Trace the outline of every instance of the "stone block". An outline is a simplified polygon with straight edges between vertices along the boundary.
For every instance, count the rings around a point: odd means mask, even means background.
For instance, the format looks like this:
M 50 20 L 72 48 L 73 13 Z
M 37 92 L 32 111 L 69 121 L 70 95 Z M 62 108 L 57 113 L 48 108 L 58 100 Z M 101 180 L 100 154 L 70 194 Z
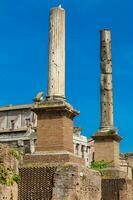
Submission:
M 23 160 L 23 164 L 25 165 L 34 164 L 32 165 L 36 164 L 38 165 L 42 164 L 46 165 L 44 164 L 55 164 L 72 163 L 78 163 L 82 165 L 84 165 L 85 164 L 83 159 L 76 156 L 72 154 L 66 153 L 65 152 L 61 154 L 61 153 L 60 151 L 57 155 L 57 152 L 53 152 L 50 154 L 51 153 L 41 154 L 42 153 L 38 154 L 37 153 L 35 154 L 31 154 L 33 155 L 29 154 L 28 156 L 28 154 L 24 156 Z
M 87 167 L 82 167 L 78 165 L 69 165 L 65 164 L 67 165 L 63 165 L 57 168 L 57 171 L 55 172 L 54 181 L 53 195 L 52 200 L 100 200 L 101 198 L 101 177 L 99 173 L 86 168 Z

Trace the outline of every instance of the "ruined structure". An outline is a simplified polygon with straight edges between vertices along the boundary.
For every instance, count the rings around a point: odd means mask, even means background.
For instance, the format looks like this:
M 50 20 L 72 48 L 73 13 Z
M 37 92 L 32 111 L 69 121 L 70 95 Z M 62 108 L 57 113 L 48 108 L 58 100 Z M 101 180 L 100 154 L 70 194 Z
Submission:
M 94 160 L 98 161 L 102 160 L 110 162 L 112 166 L 117 167 L 119 167 L 119 142 L 121 138 L 117 133 L 116 129 L 114 128 L 113 119 L 113 102 L 112 81 L 112 72 L 111 51 L 111 35 L 110 30 L 105 29 L 100 31 L 100 65 L 101 69 L 100 84 L 100 128 L 96 134 L 92 137 L 94 140 L 95 156 Z
M 15 106 L 11 105 L 3 107 L 0 107 L 0 143 L 4 143 L 16 149 L 23 154 L 32 153 L 36 152 L 35 151 L 35 147 L 37 138 L 37 116 L 32 110 L 33 104 L 28 104 L 24 105 L 17 105 Z M 94 151 L 93 145 L 90 139 L 82 135 L 81 128 L 77 127 L 73 127 L 73 147 L 74 153 L 75 155 L 84 159 L 87 166 L 91 163 L 92 159 L 92 155 Z
M 20 168 L 20 175 L 24 178 L 19 186 L 19 200 L 32 199 L 36 199 L 41 200 L 45 199 L 50 200 L 73 200 L 77 199 L 86 200 L 100 200 L 101 196 L 101 177 L 99 172 L 91 171 L 93 170 L 88 170 L 86 167 L 77 165 L 78 164 L 70 164 L 66 163 L 59 166 L 52 165 L 28 167 L 24 167 Z
M 82 148 L 87 142 L 86 138 L 80 137 L 80 128 L 73 128 L 73 118 L 79 114 L 65 99 L 64 83 L 65 81 L 64 74 L 65 70 L 64 59 L 64 48 L 65 44 L 64 37 L 64 25 L 65 12 L 63 8 L 59 7 L 51 9 L 50 14 L 49 44 L 49 58 L 48 73 L 49 71 L 47 98 L 39 103 L 35 103 L 32 110 L 37 114 L 37 139 L 34 154 L 24 156 L 24 164 L 20 170 L 20 174 L 25 177 L 19 188 L 19 200 L 35 198 L 34 199 L 61 200 L 87 199 L 89 200 L 93 199 L 98 200 L 101 198 L 101 178 L 99 172 L 93 172 L 85 167 L 85 163 L 83 160 L 87 148 Z M 72 143 L 79 142 L 79 146 L 83 149 L 81 156 L 77 155 L 81 150 L 81 148 L 75 156 L 76 146 Z M 29 174 L 32 181 L 29 183 L 27 178 Z M 37 188 L 33 189 L 35 184 L 44 189 Z M 33 167 L 26 167 L 32 164 Z M 73 138 L 73 131 L 75 135 Z M 78 141 L 79 137 L 81 141 Z
M 100 67 L 101 71 L 100 84 L 100 129 L 104 130 L 109 130 L 114 128 L 113 125 L 113 101 L 112 82 L 112 70 L 111 51 L 111 35 L 110 30 L 104 30 L 100 31 Z
M 94 150 L 95 148 L 94 159 L 96 161 L 105 161 L 108 165 L 107 169 L 101 170 L 102 180 L 102 195 L 101 195 L 103 200 L 109 200 L 107 199 L 113 200 L 117 199 L 118 200 L 133 200 L 133 184 L 132 177 L 129 171 L 129 168 L 125 169 L 125 167 L 119 159 L 119 143 L 122 138 L 118 135 L 113 123 L 113 104 L 112 81 L 112 76 L 111 53 L 111 45 L 110 30 L 105 29 L 100 32 L 100 61 L 101 71 L 100 94 L 100 108 L 101 106 L 100 115 L 100 128 L 96 134 L 91 137 L 94 139 Z
M 113 106 L 112 83 L 112 71 L 110 45 L 110 31 L 106 29 L 100 32 L 100 54 L 101 74 L 100 99 L 101 109 L 100 128 L 96 134 L 89 140 L 85 137 L 81 135 L 81 129 L 78 127 L 73 128 L 73 118 L 79 114 L 67 101 L 65 97 L 65 13 L 64 9 L 60 7 L 50 9 L 49 27 L 48 78 L 47 96 L 44 100 L 42 91 L 34 99 L 34 104 L 28 105 L 14 106 L 0 108 L 0 142 L 7 143 L 17 148 L 24 154 L 22 162 L 19 168 L 19 173 L 21 177 L 21 181 L 18 188 L 18 200 L 24 200 L 28 199 L 41 200 L 92 200 L 133 200 L 133 181 L 127 178 L 128 171 L 124 169 L 120 172 L 119 151 L 119 145 L 120 137 L 114 127 L 113 120 Z M 17 187 L 6 189 L 0 186 L 0 198 L 17 200 Z M 111 167 L 100 171 L 100 172 L 89 169 L 85 166 L 91 163 L 91 161 L 101 161 L 110 162 Z M 0 151 L 0 163 L 5 157 L 1 159 L 3 151 Z M 132 165 L 132 159 L 126 158 Z M 13 198 L 11 192 L 14 188 L 14 194 Z M 9 153 L 7 157 L 9 158 Z
M 64 153 L 70 156 L 74 153 L 73 148 L 73 121 L 72 123 L 73 118 L 79 114 L 76 110 L 74 110 L 72 106 L 66 102 L 65 97 L 65 13 L 64 8 L 58 7 L 50 9 L 49 26 L 49 50 L 48 55 L 49 53 L 48 59 L 49 57 L 48 66 L 48 87 L 47 96 L 45 100 L 39 104 L 34 104 L 33 111 L 38 115 L 37 130 L 36 154 L 42 152 L 52 157 L 54 155 L 59 153 L 62 157 Z
M 124 154 L 120 154 L 120 167 L 122 171 L 126 172 L 129 179 L 133 179 L 133 153 L 128 153 Z
M 12 152 L 12 148 L 11 150 L 7 145 L 4 145 L 0 144 L 0 200 L 6 199 L 7 200 L 18 200 L 18 186 L 16 182 L 14 180 L 14 176 L 15 178 L 17 173 L 18 175 L 18 161 Z

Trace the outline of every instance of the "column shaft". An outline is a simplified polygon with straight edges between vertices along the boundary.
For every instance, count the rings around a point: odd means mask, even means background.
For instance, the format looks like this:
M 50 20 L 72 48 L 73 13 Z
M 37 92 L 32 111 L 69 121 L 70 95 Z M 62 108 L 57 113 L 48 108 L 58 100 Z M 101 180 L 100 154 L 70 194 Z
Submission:
M 110 31 L 108 30 L 104 30 L 100 31 L 100 63 L 101 71 L 100 90 L 100 109 L 101 107 L 100 116 L 100 128 L 109 128 L 113 127 L 113 103 L 112 84 L 112 72 L 111 53 L 111 42 Z
M 64 98 L 65 96 L 65 12 L 63 8 L 57 7 L 59 8 L 53 8 L 50 10 L 49 29 L 49 43 L 48 62 L 48 91 L 47 93 L 48 97 L 53 98 Z

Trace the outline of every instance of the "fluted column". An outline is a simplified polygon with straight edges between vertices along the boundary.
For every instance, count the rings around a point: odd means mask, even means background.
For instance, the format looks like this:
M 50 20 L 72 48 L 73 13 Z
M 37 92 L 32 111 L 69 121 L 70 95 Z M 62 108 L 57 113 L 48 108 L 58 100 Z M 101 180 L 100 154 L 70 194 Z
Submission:
M 49 24 L 49 43 L 48 62 L 48 89 L 47 94 L 48 98 L 53 99 L 64 98 L 65 96 L 65 10 L 60 6 L 56 8 L 52 8 L 50 11 Z
M 100 93 L 100 104 L 101 109 L 100 114 L 100 127 L 101 129 L 106 128 L 104 129 L 109 129 L 113 127 L 113 102 L 112 83 L 112 71 L 111 52 L 111 35 L 110 30 L 106 30 L 106 29 L 100 31 L 100 62 L 101 74 Z

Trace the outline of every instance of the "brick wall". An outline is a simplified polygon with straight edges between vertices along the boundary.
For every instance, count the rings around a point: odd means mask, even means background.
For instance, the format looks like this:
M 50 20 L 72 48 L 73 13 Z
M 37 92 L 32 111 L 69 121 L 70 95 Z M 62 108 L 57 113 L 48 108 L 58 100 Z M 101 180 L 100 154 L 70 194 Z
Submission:
M 81 157 L 76 157 L 75 155 L 67 154 L 63 153 L 65 154 L 55 154 L 47 155 L 43 154 L 45 155 L 35 154 L 32 155 L 28 154 L 30 155 L 25 155 L 23 159 L 23 163 L 26 164 L 39 164 L 37 163 L 42 164 L 51 163 L 55 163 L 59 164 L 68 162 L 75 163 L 85 164 L 83 159 L 79 158 Z
M 53 180 L 56 167 L 31 167 L 29 168 L 20 168 L 19 171 L 20 175 L 22 178 L 21 182 L 19 185 L 19 195 L 18 200 L 32 200 L 30 199 L 37 200 L 51 200 L 52 196 L 53 186 Z
M 111 165 L 117 167 L 119 166 L 119 143 L 117 141 L 110 139 L 105 139 L 101 140 L 97 140 L 94 142 L 95 156 L 94 158 L 97 162 L 98 161 L 104 160 L 108 162 L 112 162 Z
M 74 164 L 63 164 L 61 165 L 56 166 L 52 166 L 24 167 L 19 169 L 20 174 L 22 178 L 21 182 L 19 185 L 19 196 L 18 200 L 32 200 L 30 199 L 37 200 L 100 200 L 101 196 L 101 177 L 98 172 L 91 171 L 84 167 Z
M 73 152 L 73 127 L 72 120 L 71 120 L 68 115 L 67 117 L 65 111 L 55 111 L 54 110 L 50 111 L 38 112 L 38 116 L 37 133 L 37 138 L 38 138 L 36 147 L 36 151 L 62 151 L 67 150 L 65 151 Z
M 102 182 L 102 200 L 133 200 L 133 180 L 119 179 L 103 179 Z

